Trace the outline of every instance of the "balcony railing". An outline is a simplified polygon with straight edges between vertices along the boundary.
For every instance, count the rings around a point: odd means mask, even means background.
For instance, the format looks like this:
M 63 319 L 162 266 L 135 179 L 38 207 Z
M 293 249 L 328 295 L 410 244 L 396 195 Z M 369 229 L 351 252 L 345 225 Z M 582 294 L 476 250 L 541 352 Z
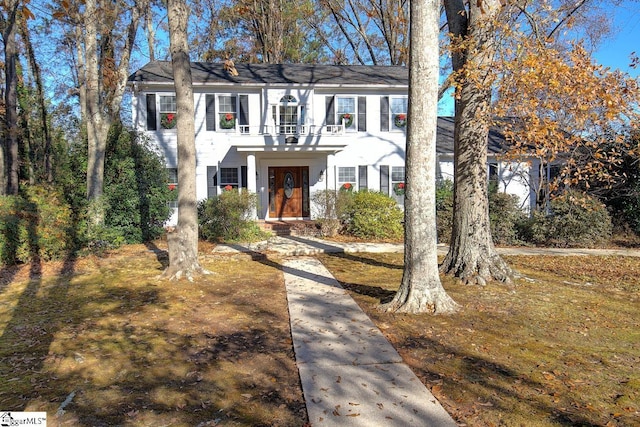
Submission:
M 279 135 L 290 136 L 313 135 L 330 135 L 339 136 L 345 134 L 345 127 L 342 125 L 327 125 L 323 126 L 307 125 L 276 125 L 254 126 L 242 125 L 235 128 L 223 131 L 224 133 L 234 135 Z

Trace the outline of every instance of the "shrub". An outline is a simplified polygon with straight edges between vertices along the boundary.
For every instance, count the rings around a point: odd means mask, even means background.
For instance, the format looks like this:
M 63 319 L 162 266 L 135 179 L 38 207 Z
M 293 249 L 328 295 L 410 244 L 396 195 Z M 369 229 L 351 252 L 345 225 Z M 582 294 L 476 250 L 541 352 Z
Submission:
M 137 243 L 154 239 L 164 234 L 164 224 L 171 214 L 168 205 L 171 195 L 167 185 L 168 179 L 164 159 L 143 135 L 131 131 L 117 123 L 111 129 L 108 136 L 105 162 L 103 198 L 90 207 L 86 199 L 86 188 L 87 146 L 86 140 L 75 141 L 68 149 L 70 155 L 65 157 L 57 166 L 58 172 L 56 179 L 73 211 L 77 221 L 80 244 L 95 248 L 112 247 L 125 243 Z M 96 209 L 102 209 L 104 216 L 104 223 L 89 230 L 87 218 L 91 218 Z
M 611 219 L 605 206 L 596 199 L 585 194 L 575 191 L 567 191 L 551 201 L 551 214 L 547 215 L 538 212 L 533 215 L 524 228 L 526 239 L 536 244 L 565 247 L 578 246 L 590 247 L 604 242 L 610 238 L 612 228 Z
M 338 234 L 342 231 L 343 225 L 338 212 L 344 211 L 344 206 L 350 199 L 353 193 L 345 191 L 325 190 L 313 192 L 312 199 L 312 205 L 314 209 L 314 216 L 319 227 L 321 236 L 332 237 Z
M 231 242 L 243 241 L 248 242 L 262 239 L 270 235 L 261 230 L 256 223 L 250 216 L 256 204 L 257 198 L 255 194 L 235 189 L 224 191 L 219 196 L 201 201 L 198 205 L 198 215 L 200 238 L 211 241 L 226 241 Z
M 4 264 L 25 263 L 35 259 L 50 260 L 65 257 L 73 248 L 73 238 L 74 234 L 71 210 L 63 201 L 63 197 L 53 189 L 45 186 L 31 186 L 25 188 L 21 195 L 0 197 L 0 258 Z
M 167 184 L 168 177 L 163 158 L 143 136 L 119 126 L 114 126 L 109 137 L 105 165 L 104 202 L 108 208 L 105 212 L 105 237 L 112 240 L 120 237 L 127 243 L 138 243 L 155 239 L 164 233 L 163 225 L 171 214 L 167 203 L 172 197 Z
M 449 180 L 441 180 L 436 183 L 436 223 L 438 242 L 443 243 L 449 243 L 451 238 L 453 219 L 453 181 Z
M 345 232 L 359 238 L 370 239 L 387 239 L 398 240 L 403 237 L 403 213 L 394 199 L 380 192 L 359 191 L 359 192 L 350 193 L 348 199 L 344 200 L 344 205 L 340 205 L 337 213 L 345 225 Z
M 489 213 L 492 238 L 495 244 L 512 245 L 522 243 L 518 231 L 518 225 L 522 223 L 526 218 L 525 213 L 519 208 L 519 198 L 515 195 L 509 194 L 490 189 L 489 194 Z

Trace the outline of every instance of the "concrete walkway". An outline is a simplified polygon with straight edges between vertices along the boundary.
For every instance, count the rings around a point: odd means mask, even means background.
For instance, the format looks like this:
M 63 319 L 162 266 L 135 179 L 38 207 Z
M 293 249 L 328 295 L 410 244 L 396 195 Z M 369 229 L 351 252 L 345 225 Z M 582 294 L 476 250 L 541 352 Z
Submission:
M 290 258 L 285 261 L 284 276 L 286 286 L 294 349 L 311 426 L 386 426 L 453 427 L 457 425 L 426 387 L 422 384 L 379 330 L 324 266 L 312 256 L 321 253 L 402 252 L 404 246 L 391 244 L 341 243 L 303 236 L 272 237 L 268 241 L 245 245 L 218 245 L 213 252 L 222 253 L 273 253 Z M 607 255 L 640 256 L 640 250 L 562 249 L 530 248 L 498 248 L 499 253 L 511 255 Z M 444 254 L 448 247 L 440 246 L 439 251 Z
M 286 256 L 315 255 L 322 253 L 347 253 L 370 252 L 380 253 L 403 252 L 403 244 L 379 243 L 335 242 L 307 236 L 282 236 L 280 237 L 273 237 L 266 241 L 249 244 L 219 245 L 213 251 L 221 253 L 256 252 L 264 253 L 271 252 Z M 629 256 L 640 257 L 640 249 L 603 249 L 581 248 L 549 248 L 527 247 L 515 247 L 511 248 L 497 248 L 498 253 L 505 255 L 542 255 L 565 256 L 593 256 L 597 255 L 606 256 Z M 445 245 L 438 245 L 438 252 L 444 256 L 449 248 Z
M 458 426 L 455 422 L 409 368 L 380 331 L 319 261 L 309 257 L 298 257 L 286 260 L 284 271 L 294 348 L 310 423 L 314 426 Z

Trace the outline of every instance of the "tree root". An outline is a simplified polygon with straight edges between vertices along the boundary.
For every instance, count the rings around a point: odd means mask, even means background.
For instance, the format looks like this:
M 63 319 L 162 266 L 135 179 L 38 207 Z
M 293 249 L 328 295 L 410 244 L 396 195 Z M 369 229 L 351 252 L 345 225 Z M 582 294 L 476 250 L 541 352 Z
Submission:
M 422 290 L 419 295 L 415 295 L 409 298 L 409 293 L 405 292 L 398 292 L 392 301 L 379 306 L 380 311 L 388 313 L 399 313 L 418 314 L 422 313 L 437 314 L 449 314 L 457 312 L 461 307 L 443 290 Z
M 477 258 L 469 260 L 462 260 L 456 263 L 447 264 L 446 262 L 441 265 L 440 271 L 445 274 L 452 275 L 457 278 L 464 284 L 468 285 L 483 286 L 492 281 L 497 281 L 509 285 L 513 283 L 513 279 L 520 277 L 518 273 L 512 269 L 507 264 L 498 254 L 494 256 L 485 258 Z

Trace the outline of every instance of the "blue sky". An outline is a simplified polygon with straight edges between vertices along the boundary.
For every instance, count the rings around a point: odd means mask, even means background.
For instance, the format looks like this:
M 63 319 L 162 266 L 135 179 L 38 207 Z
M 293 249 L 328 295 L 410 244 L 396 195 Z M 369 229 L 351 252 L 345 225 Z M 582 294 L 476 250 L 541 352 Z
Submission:
M 614 33 L 609 37 L 603 41 L 601 45 L 594 55 L 597 62 L 602 65 L 629 73 L 633 77 L 640 77 L 640 68 L 633 69 L 629 67 L 630 62 L 630 53 L 635 52 L 640 56 L 640 1 L 629 0 L 624 2 L 620 7 L 612 7 Z
M 630 57 L 633 51 L 640 57 L 640 0 L 626 0 L 619 6 L 610 8 L 613 21 L 612 28 L 612 34 L 603 39 L 600 45 L 593 55 L 596 63 L 610 68 L 613 70 L 618 69 L 636 78 L 640 78 L 640 66 L 634 69 L 629 66 L 631 62 Z M 445 95 L 439 104 L 439 115 L 443 115 L 448 116 L 453 115 L 453 102 L 450 95 Z

